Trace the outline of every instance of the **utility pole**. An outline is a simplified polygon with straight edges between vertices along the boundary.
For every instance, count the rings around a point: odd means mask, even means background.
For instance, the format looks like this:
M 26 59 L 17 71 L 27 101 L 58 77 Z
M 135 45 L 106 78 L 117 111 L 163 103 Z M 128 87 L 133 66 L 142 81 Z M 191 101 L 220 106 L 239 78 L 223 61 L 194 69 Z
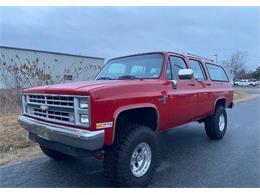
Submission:
M 218 60 L 218 54 L 214 54 L 213 56 L 215 56 L 215 61 L 217 64 Z

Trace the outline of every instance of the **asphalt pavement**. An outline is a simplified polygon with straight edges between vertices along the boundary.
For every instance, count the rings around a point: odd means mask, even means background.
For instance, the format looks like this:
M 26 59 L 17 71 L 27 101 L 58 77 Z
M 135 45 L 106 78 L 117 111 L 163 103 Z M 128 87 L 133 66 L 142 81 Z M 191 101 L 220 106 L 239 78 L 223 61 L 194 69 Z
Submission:
M 176 128 L 159 136 L 160 143 L 161 163 L 153 179 L 148 187 L 260 187 L 260 113 L 260 98 L 258 97 L 247 101 L 236 104 L 232 110 L 228 110 L 228 125 L 227 132 L 223 140 L 215 141 L 208 139 L 205 133 L 203 124 L 193 123 Z M 43 155 L 29 161 L 21 162 L 16 164 L 0 167 L 0 187 L 112 187 L 108 180 L 104 176 L 102 166 L 102 162 L 95 159 L 82 159 L 62 161 L 54 161 Z

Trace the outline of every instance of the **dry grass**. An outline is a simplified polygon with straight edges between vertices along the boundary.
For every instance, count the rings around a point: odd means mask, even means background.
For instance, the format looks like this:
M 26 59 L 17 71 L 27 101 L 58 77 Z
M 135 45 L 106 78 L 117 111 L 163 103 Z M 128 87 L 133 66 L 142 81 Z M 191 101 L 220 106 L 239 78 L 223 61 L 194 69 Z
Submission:
M 0 144 L 0 154 L 1 154 L 25 147 L 32 146 L 32 142 L 28 140 L 27 135 L 27 131 L 22 128 L 19 124 L 16 119 L 16 117 L 19 112 L 21 103 L 20 100 L 21 89 L 0 89 Z
M 14 113 L 12 114 L 2 115 L 1 113 L 0 118 L 0 141 L 1 139 L 0 146 L 0 153 L 4 153 L 6 152 L 15 150 L 33 145 L 33 141 L 32 143 L 27 137 L 27 131 L 20 126 L 16 119 L 16 117 L 18 113 Z
M 10 163 L 28 159 L 33 158 L 33 156 L 38 155 L 40 154 L 40 150 L 37 144 L 29 140 L 27 135 L 27 131 L 21 127 L 19 123 L 17 122 L 16 117 L 19 113 L 18 112 L 10 114 L 6 114 L 0 113 L 0 162 L 0 166 L 6 165 Z
M 29 160 L 34 158 L 37 156 L 38 156 L 42 155 L 41 151 L 38 145 L 33 145 L 33 146 L 21 148 L 21 149 L 14 150 L 3 153 L 0 153 L 0 166 L 3 166 L 8 165 L 14 163 L 16 163 L 20 161 Z
M 234 95 L 234 100 L 236 101 L 240 101 L 241 100 L 250 98 L 256 96 L 254 94 L 250 94 L 238 92 L 235 92 Z
M 5 113 L 11 113 L 18 112 L 20 110 L 21 104 L 20 95 L 22 90 L 17 88 L 13 88 L 15 89 L 0 89 L 0 114 Z

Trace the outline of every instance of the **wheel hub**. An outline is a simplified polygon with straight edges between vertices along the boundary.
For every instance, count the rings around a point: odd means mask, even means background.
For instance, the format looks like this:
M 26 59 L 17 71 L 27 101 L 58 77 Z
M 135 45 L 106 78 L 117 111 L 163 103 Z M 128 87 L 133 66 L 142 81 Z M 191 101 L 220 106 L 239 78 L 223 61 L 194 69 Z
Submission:
M 148 170 L 150 166 L 151 162 L 152 155 L 150 146 L 147 143 L 143 142 L 136 146 L 132 154 L 131 159 L 130 165 L 131 171 L 134 176 L 139 177 L 143 176 Z
M 225 127 L 225 119 L 223 114 L 221 114 L 219 118 L 219 127 L 220 131 L 223 131 Z

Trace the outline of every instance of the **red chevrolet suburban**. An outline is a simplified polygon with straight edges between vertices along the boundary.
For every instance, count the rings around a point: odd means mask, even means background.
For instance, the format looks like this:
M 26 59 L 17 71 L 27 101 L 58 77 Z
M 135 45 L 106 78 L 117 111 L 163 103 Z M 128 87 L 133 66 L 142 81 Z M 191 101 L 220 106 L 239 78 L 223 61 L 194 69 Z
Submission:
M 158 133 L 167 131 L 171 128 L 193 121 L 204 122 L 207 137 L 218 140 L 224 137 L 227 127 L 227 115 L 225 109 L 233 107 L 233 88 L 223 67 L 210 60 L 191 54 L 183 54 L 172 52 L 152 52 L 116 58 L 107 62 L 94 81 L 77 82 L 36 87 L 24 90 L 22 95 L 23 107 L 23 114 L 18 116 L 18 120 L 25 129 L 29 131 L 29 138 L 38 143 L 43 152 L 48 156 L 57 160 L 94 155 L 103 160 L 105 174 L 115 186 L 140 187 L 147 185 L 154 174 L 159 161 L 158 156 L 158 144 L 157 137 Z

